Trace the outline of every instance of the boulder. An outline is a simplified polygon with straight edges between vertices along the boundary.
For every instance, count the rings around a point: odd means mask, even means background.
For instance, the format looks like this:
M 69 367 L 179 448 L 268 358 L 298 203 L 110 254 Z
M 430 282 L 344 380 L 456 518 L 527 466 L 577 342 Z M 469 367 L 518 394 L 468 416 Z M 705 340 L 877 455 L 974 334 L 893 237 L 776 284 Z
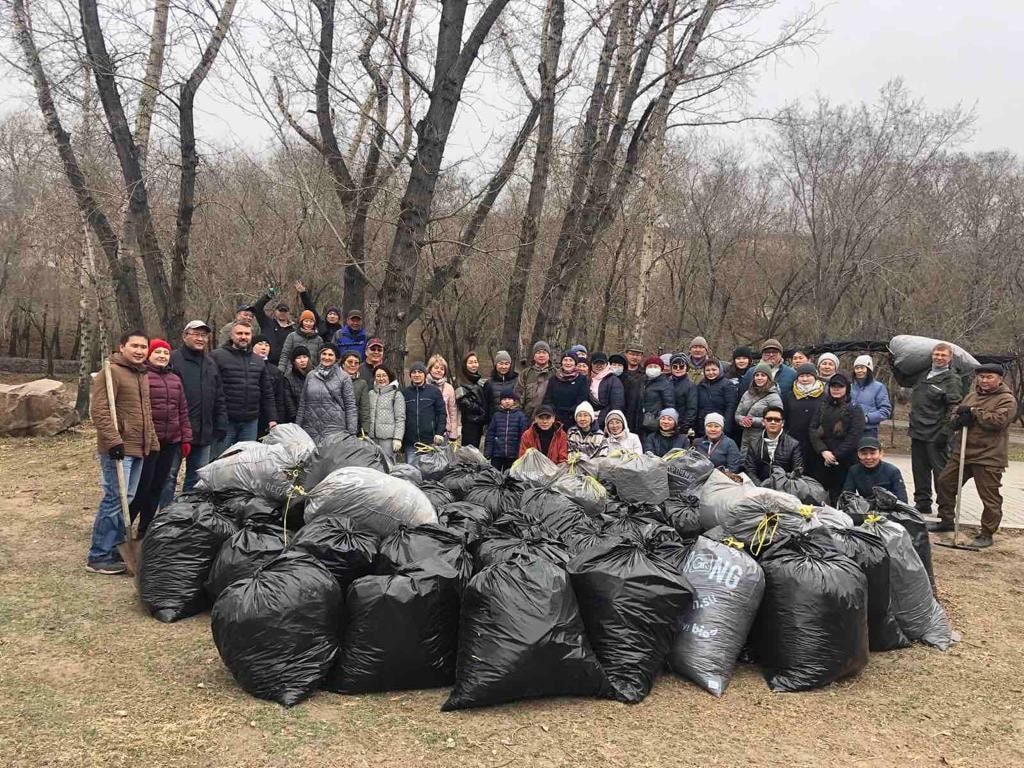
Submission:
M 0 385 L 0 436 L 53 436 L 66 430 L 79 422 L 79 417 L 69 400 L 66 386 L 60 380 L 41 379 L 17 385 Z

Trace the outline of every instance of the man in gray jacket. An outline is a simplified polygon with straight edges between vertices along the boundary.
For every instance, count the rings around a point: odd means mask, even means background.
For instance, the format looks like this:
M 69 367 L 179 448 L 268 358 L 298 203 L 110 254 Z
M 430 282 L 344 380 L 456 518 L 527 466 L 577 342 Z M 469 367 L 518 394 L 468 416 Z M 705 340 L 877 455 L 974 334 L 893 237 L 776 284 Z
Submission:
M 963 396 L 962 384 L 959 376 L 951 367 L 953 351 L 949 344 L 940 341 L 932 350 L 932 368 L 912 389 L 909 435 L 911 439 L 911 452 L 915 507 L 924 515 L 932 515 L 932 492 L 933 478 L 937 479 L 947 462 L 949 455 L 952 430 L 951 415 Z

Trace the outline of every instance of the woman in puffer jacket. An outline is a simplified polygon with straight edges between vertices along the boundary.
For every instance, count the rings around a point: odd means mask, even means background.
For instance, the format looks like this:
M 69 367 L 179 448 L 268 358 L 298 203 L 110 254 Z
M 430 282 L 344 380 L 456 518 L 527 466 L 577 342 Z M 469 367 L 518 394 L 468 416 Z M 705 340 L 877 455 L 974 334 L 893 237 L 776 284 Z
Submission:
M 358 429 L 358 418 L 352 381 L 349 375 L 340 370 L 336 364 L 337 356 L 333 347 L 323 347 L 319 353 L 319 366 L 306 377 L 302 396 L 295 421 L 318 443 L 330 433 L 343 430 L 355 435 Z
M 644 429 L 646 434 L 656 433 L 659 429 L 658 420 L 663 410 L 675 407 L 675 391 L 667 375 L 664 375 L 661 359 L 655 355 L 650 355 L 644 362 L 645 382 L 643 399 Z
M 741 452 L 745 451 L 750 443 L 763 429 L 762 415 L 770 405 L 782 409 L 783 405 L 779 391 L 772 381 L 771 369 L 765 362 L 759 362 L 755 367 L 750 385 L 736 406 L 735 415 L 735 423 L 744 430 L 740 447 Z
M 315 316 L 312 311 L 306 310 L 301 313 L 297 329 L 288 334 L 283 343 L 278 368 L 283 374 L 287 374 L 291 365 L 292 356 L 292 349 L 296 346 L 304 346 L 308 349 L 311 360 L 317 360 L 320 348 L 325 345 L 317 329 Z
M 830 503 L 835 504 L 842 490 L 849 468 L 858 461 L 857 447 L 864 431 L 864 416 L 859 406 L 850 402 L 849 382 L 843 373 L 835 373 L 827 385 L 827 396 L 817 414 L 811 422 L 810 439 L 813 450 L 822 458 L 815 477 L 829 493 Z
M 461 436 L 461 424 L 455 390 L 449 380 L 450 376 L 450 368 L 444 357 L 436 353 L 427 361 L 428 375 L 426 380 L 428 385 L 436 386 L 441 392 L 445 407 L 446 419 L 446 434 L 449 440 L 459 440 Z
M 374 370 L 374 385 L 367 395 L 366 422 L 363 427 L 366 436 L 382 448 L 387 457 L 394 459 L 401 449 L 405 430 L 405 400 L 398 383 L 390 370 L 384 366 L 377 366 Z
M 629 430 L 625 415 L 621 410 L 611 410 L 605 415 L 604 427 L 609 453 L 618 450 L 639 454 L 644 453 L 640 438 Z
M 890 418 L 892 414 L 892 405 L 887 389 L 883 383 L 874 379 L 872 358 L 867 355 L 860 355 L 854 362 L 854 379 L 851 391 L 851 402 L 861 408 L 865 419 L 865 425 L 864 436 L 877 437 L 880 423 Z

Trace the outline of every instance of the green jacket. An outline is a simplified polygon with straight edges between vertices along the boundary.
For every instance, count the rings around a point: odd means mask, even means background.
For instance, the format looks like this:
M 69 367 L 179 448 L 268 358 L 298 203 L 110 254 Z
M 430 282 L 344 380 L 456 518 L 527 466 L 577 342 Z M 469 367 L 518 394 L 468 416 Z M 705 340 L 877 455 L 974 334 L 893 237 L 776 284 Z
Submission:
M 936 442 L 948 441 L 952 432 L 951 417 L 956 406 L 962 400 L 963 394 L 960 376 L 951 369 L 930 378 L 922 378 L 912 390 L 909 435 L 912 439 Z

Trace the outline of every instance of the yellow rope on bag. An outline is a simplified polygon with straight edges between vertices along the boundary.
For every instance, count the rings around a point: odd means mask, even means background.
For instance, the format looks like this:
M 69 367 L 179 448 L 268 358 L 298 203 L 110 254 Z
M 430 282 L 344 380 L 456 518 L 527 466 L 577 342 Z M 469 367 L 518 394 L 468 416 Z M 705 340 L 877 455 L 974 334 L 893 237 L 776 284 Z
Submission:
M 812 505 L 800 505 L 797 510 L 800 515 L 809 520 L 814 514 Z
M 416 453 L 429 453 L 436 452 L 439 450 L 436 446 L 426 443 L 418 442 L 414 445 Z
M 670 461 L 681 456 L 685 454 L 687 449 L 678 448 L 674 448 L 662 457 L 664 461 Z
M 755 556 L 759 555 L 766 543 L 769 544 L 773 541 L 779 525 L 779 517 L 778 513 L 772 512 L 764 516 L 759 523 L 751 539 L 751 543 L 750 552 Z
M 721 543 L 728 546 L 733 547 L 739 550 L 743 550 L 745 546 L 743 542 L 738 540 L 731 536 L 724 538 Z
M 864 521 L 865 524 L 872 524 L 877 523 L 883 520 L 884 518 L 874 513 L 870 513 L 872 514 L 867 515 Z
M 568 474 L 573 475 L 577 474 L 576 468 L 581 458 L 581 454 L 579 452 L 575 452 L 568 455 L 566 463 L 568 470 Z

